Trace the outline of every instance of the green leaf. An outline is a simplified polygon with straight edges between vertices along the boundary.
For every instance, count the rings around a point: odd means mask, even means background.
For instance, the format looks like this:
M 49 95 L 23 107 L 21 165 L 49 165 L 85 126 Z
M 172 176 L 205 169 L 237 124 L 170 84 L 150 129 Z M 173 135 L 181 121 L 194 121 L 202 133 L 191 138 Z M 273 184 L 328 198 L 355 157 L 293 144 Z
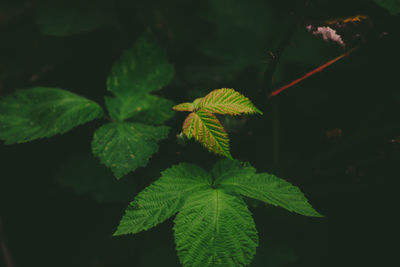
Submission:
M 166 138 L 168 134 L 168 127 L 164 126 L 159 126 L 157 127 L 139 123 L 119 122 L 112 122 L 101 127 L 95 132 L 92 144 L 92 150 L 94 155 L 99 157 L 101 162 L 110 168 L 116 177 L 119 178 L 141 166 L 145 166 L 148 162 L 149 158 L 158 150 L 158 146 L 156 142 Z
M 193 103 L 182 103 L 178 105 L 176 105 L 172 108 L 177 111 L 187 111 L 192 112 L 194 110 L 194 106 Z
M 211 182 L 211 176 L 204 170 L 194 165 L 182 163 L 162 172 L 161 178 L 142 191 L 128 207 L 114 235 L 119 235 L 139 232 L 151 228 L 172 216 L 180 209 L 188 195 L 194 191 L 209 187 Z
M 171 118 L 175 114 L 171 109 L 174 104 L 173 102 L 167 99 L 158 96 L 147 94 L 143 95 L 139 97 L 135 95 L 132 96 L 128 94 L 126 97 L 105 97 L 106 106 L 110 114 L 111 118 L 118 121 L 122 121 L 128 119 L 138 122 L 156 124 L 160 124 Z
M 287 208 L 306 215 L 315 216 L 320 216 L 308 203 L 298 188 L 278 178 L 264 173 L 256 174 L 256 170 L 248 164 L 226 159 L 217 163 L 209 173 L 194 165 L 183 163 L 172 167 L 162 172 L 162 177 L 141 192 L 129 206 L 114 235 L 119 235 L 139 232 L 150 228 L 162 222 L 177 213 L 174 229 L 178 255 L 183 266 L 213 267 L 218 266 L 248 266 L 255 254 L 258 243 L 258 236 L 252 216 L 240 194 Z M 265 176 L 274 178 L 269 181 Z
M 103 110 L 99 105 L 92 101 L 68 91 L 55 88 L 41 87 L 34 87 L 34 88 L 19 90 L 12 95 L 0 99 L 0 139 L 5 141 L 6 144 L 20 143 L 34 140 L 40 138 L 45 138 L 64 133 L 79 125 L 103 116 Z
M 212 173 L 223 173 L 225 168 L 225 172 L 230 172 L 229 175 L 225 175 L 217 178 L 217 183 L 223 188 L 229 191 L 233 191 L 242 195 L 262 201 L 272 205 L 279 206 L 288 210 L 307 216 L 322 217 L 318 212 L 314 210 L 298 187 L 292 185 L 284 180 L 277 177 L 271 174 L 263 173 L 255 174 L 253 170 L 242 170 L 238 161 L 233 161 L 229 162 L 216 164 Z M 224 169 L 220 168 L 223 163 Z
M 171 108 L 174 104 L 172 101 L 149 93 L 159 89 L 170 82 L 174 73 L 172 65 L 168 63 L 167 56 L 157 42 L 155 36 L 148 30 L 138 40 L 132 48 L 124 52 L 121 57 L 112 67 L 107 83 L 108 90 L 113 93 L 114 97 L 105 97 L 106 107 L 112 119 L 118 123 L 105 125 L 96 132 L 92 147 L 93 153 L 100 158 L 101 162 L 112 169 L 117 179 L 140 166 L 145 166 L 152 154 L 159 150 L 156 141 L 167 138 L 168 128 L 150 126 L 161 124 L 173 116 L 174 112 Z
M 137 193 L 137 188 L 133 179 L 124 179 L 121 181 L 117 181 L 110 170 L 96 160 L 91 154 L 87 153 L 88 154 L 80 154 L 68 159 L 62 164 L 57 172 L 56 177 L 57 180 L 60 184 L 73 190 L 78 194 L 90 195 L 94 199 L 99 202 L 125 202 L 131 199 L 132 194 Z
M 168 63 L 167 55 L 159 45 L 155 37 L 150 31 L 146 31 L 136 42 L 132 48 L 125 51 L 117 62 L 113 65 L 107 81 L 107 89 L 117 95 L 124 93 L 129 93 L 129 95 L 136 95 L 136 96 L 158 90 L 169 83 L 172 79 L 174 74 L 174 70 L 172 65 Z
M 256 173 L 256 169 L 251 166 L 250 164 L 246 163 L 241 163 L 240 161 L 236 160 L 219 160 L 213 167 L 211 171 L 211 175 L 213 176 L 215 180 L 214 184 L 220 184 L 221 181 L 234 177 L 247 177 L 252 176 Z
M 255 107 L 250 100 L 238 92 L 233 89 L 223 88 L 214 90 L 201 99 L 199 105 L 199 109 L 201 109 L 213 113 L 227 115 L 252 114 L 257 113 L 262 114 L 262 112 Z
M 233 158 L 232 157 L 229 151 L 229 140 L 228 136 L 223 127 L 218 120 L 215 115 L 206 111 L 198 110 L 198 111 L 190 113 L 184 122 L 183 127 L 183 132 L 189 139 L 193 137 L 202 144 L 211 152 L 225 156 L 229 158 Z
M 55 1 L 51 0 L 39 0 L 36 6 L 34 18 L 42 33 L 55 36 L 66 36 L 80 33 L 90 31 L 113 22 L 114 16 L 112 10 L 113 6 L 113 2 L 109 0 L 59 0 Z
M 385 8 L 393 15 L 395 15 L 400 14 L 400 0 L 375 0 L 376 3 L 381 6 Z
M 201 267 L 214 266 L 244 266 L 249 264 L 254 256 L 258 245 L 258 239 L 256 227 L 252 217 L 244 201 L 239 197 L 228 194 L 221 190 L 209 188 L 195 193 L 189 197 L 175 219 L 174 232 L 178 255 L 183 266 L 197 266 Z
M 184 103 L 174 106 L 173 109 L 179 111 L 194 111 L 188 115 L 183 124 L 183 134 L 187 136 L 189 139 L 193 137 L 202 144 L 211 152 L 225 156 L 231 159 L 232 157 L 229 151 L 229 139 L 226 131 L 217 118 L 213 113 L 231 115 L 258 113 L 262 114 L 262 112 L 253 105 L 250 100 L 234 90 L 234 89 L 223 88 L 214 90 L 204 97 L 195 99 L 192 103 Z

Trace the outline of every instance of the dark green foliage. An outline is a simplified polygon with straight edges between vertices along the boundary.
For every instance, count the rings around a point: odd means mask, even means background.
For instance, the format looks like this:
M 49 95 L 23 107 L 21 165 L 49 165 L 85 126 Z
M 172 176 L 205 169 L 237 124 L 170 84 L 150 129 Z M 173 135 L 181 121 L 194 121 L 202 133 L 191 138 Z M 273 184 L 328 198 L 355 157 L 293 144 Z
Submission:
M 393 15 L 399 14 L 400 12 L 400 1 L 398 0 L 375 0 L 375 2 L 385 8 Z
M 133 47 L 122 54 L 120 60 L 113 65 L 107 80 L 107 88 L 117 96 L 127 93 L 131 95 L 135 94 L 139 95 L 155 91 L 160 89 L 172 80 L 174 72 L 173 66 L 169 63 L 165 52 L 159 45 L 153 33 L 148 30 L 136 41 Z
M 0 100 L 0 139 L 4 140 L 6 144 L 20 143 L 53 136 L 60 133 L 62 134 L 79 125 L 103 116 L 103 111 L 101 107 L 94 102 L 70 92 L 56 88 L 38 87 L 28 89 L 20 90 L 14 94 Z
M 257 199 L 266 203 L 282 207 L 290 211 L 309 216 L 321 217 L 321 215 L 313 209 L 299 189 L 285 181 L 267 173 L 255 174 L 255 169 L 248 165 L 242 165 L 239 161 L 229 160 L 222 160 L 217 163 L 209 173 L 192 164 L 180 164 L 164 171 L 160 179 L 142 191 L 128 207 L 115 234 L 116 235 L 135 233 L 148 229 L 162 222 L 177 213 L 174 229 L 178 255 L 182 264 L 186 266 L 244 266 L 250 263 L 255 254 L 258 243 L 258 237 L 254 222 L 241 195 Z
M 55 0 L 37 0 L 38 4 L 35 11 L 35 21 L 42 33 L 49 35 L 60 36 L 66 36 L 80 33 L 90 31 L 113 22 L 113 1 L 109 0 Z
M 136 186 L 133 179 L 125 179 L 120 181 L 116 180 L 111 171 L 97 161 L 91 154 L 87 153 L 88 154 L 80 154 L 66 160 L 60 167 L 56 175 L 56 178 L 60 184 L 73 190 L 79 194 L 89 195 L 98 202 L 125 202 L 129 200 L 133 192 L 136 192 Z
M 134 46 L 123 53 L 121 57 L 112 67 L 107 82 L 107 89 L 113 93 L 115 97 L 105 97 L 106 106 L 112 119 L 116 121 L 103 126 L 95 132 L 92 144 L 92 150 L 94 155 L 100 158 L 100 161 L 111 169 L 117 178 L 119 178 L 141 166 L 145 166 L 152 155 L 158 150 L 157 141 L 167 138 L 168 132 L 168 127 L 155 125 L 160 124 L 172 117 L 174 113 L 171 109 L 173 102 L 161 97 L 149 93 L 160 89 L 171 81 L 174 73 L 173 66 L 169 64 L 165 53 L 158 44 L 154 36 L 150 31 L 146 31 L 136 42 Z
M 162 126 L 152 126 L 139 123 L 121 122 L 112 122 L 101 127 L 95 132 L 92 143 L 92 150 L 94 155 L 100 158 L 100 161 L 112 170 L 115 176 L 119 178 L 140 166 L 144 166 L 147 165 L 149 158 L 158 150 L 157 141 L 167 138 L 168 132 L 168 127 Z

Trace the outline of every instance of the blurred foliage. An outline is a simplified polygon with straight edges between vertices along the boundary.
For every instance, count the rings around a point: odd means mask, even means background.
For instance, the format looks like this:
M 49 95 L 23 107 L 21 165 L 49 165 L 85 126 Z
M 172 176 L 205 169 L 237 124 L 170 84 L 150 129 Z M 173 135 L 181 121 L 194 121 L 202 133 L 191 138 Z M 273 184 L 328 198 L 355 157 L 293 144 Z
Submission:
M 90 154 L 80 154 L 66 160 L 62 164 L 59 168 L 59 170 L 56 175 L 56 178 L 60 184 L 72 189 L 79 194 L 89 195 L 98 202 L 125 202 L 130 200 L 136 191 L 136 186 L 133 179 L 125 179 L 120 181 L 116 180 L 110 171 L 102 165 Z
M 398 0 L 375 0 L 376 3 L 382 6 L 388 10 L 392 15 L 395 15 L 400 13 L 400 1 Z
M 39 27 L 40 31 L 44 34 L 56 36 L 66 36 L 90 31 L 111 23 L 113 23 L 114 16 L 113 9 L 113 1 L 109 0 L 60 0 L 56 1 L 48 0 L 39 0 L 35 9 L 35 21 Z

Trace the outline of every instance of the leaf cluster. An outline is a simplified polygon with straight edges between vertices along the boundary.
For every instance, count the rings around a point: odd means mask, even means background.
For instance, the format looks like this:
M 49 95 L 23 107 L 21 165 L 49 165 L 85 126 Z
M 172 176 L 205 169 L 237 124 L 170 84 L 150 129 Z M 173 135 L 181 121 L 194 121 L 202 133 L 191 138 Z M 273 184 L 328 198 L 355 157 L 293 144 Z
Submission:
M 216 163 L 210 172 L 192 164 L 182 163 L 165 170 L 160 178 L 137 195 L 128 207 L 114 235 L 133 234 L 153 227 L 177 213 L 174 229 L 176 246 L 181 263 L 185 266 L 244 266 L 249 264 L 254 256 L 258 245 L 258 236 L 254 221 L 242 197 L 251 198 L 307 216 L 322 217 L 319 213 L 313 209 L 298 187 L 294 186 L 282 179 L 267 173 L 256 173 L 255 169 L 248 164 L 243 164 L 236 160 L 225 159 Z
M 228 135 L 218 118 L 213 114 L 230 115 L 250 114 L 257 113 L 262 114 L 262 112 L 254 106 L 250 100 L 238 92 L 233 89 L 223 88 L 214 90 L 204 97 L 195 99 L 192 103 L 184 103 L 174 106 L 173 109 L 177 111 L 187 111 L 191 112 L 185 120 L 182 127 L 184 135 L 189 139 L 194 138 L 204 146 L 211 152 L 225 156 L 230 159 L 233 159 L 229 151 L 229 140 Z
M 149 93 L 160 89 L 172 80 L 174 73 L 173 65 L 169 64 L 165 53 L 159 45 L 155 37 L 150 31 L 146 31 L 131 48 L 125 51 L 117 62 L 113 64 L 107 80 L 107 88 L 114 96 L 105 96 L 105 103 L 111 122 L 104 125 L 95 131 L 92 143 L 92 152 L 101 162 L 112 170 L 115 176 L 119 178 L 141 166 L 145 166 L 150 158 L 158 149 L 157 141 L 167 137 L 169 128 L 165 126 L 158 126 L 175 114 L 171 109 L 173 102 L 169 100 Z M 4 140 L 6 144 L 22 143 L 40 138 L 45 138 L 64 133 L 77 126 L 104 116 L 103 108 L 95 102 L 71 92 L 57 88 L 39 87 L 26 89 L 19 90 L 14 94 L 0 99 L 0 139 Z

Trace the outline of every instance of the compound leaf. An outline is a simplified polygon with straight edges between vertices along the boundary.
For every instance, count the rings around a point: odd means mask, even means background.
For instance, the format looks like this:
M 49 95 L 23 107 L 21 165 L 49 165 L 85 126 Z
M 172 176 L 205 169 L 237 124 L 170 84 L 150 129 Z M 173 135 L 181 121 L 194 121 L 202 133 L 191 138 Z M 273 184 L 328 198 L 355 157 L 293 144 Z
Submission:
M 225 189 L 229 191 L 233 191 L 242 195 L 262 201 L 272 205 L 279 206 L 288 210 L 307 216 L 322 217 L 318 212 L 313 209 L 299 188 L 271 174 L 265 173 L 252 174 L 248 171 L 244 171 L 237 167 L 239 163 L 238 162 L 233 164 L 225 163 L 225 167 L 227 167 L 226 172 L 230 172 L 230 174 L 226 175 L 222 178 L 217 178 L 218 183 Z M 236 165 L 235 171 L 233 171 L 232 165 Z M 213 169 L 220 168 L 221 167 L 217 167 Z
M 94 154 L 99 157 L 101 162 L 111 168 L 117 179 L 140 166 L 145 166 L 149 159 L 158 149 L 156 141 L 167 138 L 168 128 L 151 126 L 160 124 L 172 117 L 175 112 L 171 109 L 174 104 L 172 101 L 149 93 L 160 89 L 171 81 L 174 73 L 172 65 L 168 63 L 167 56 L 157 42 L 155 37 L 150 31 L 146 31 L 137 41 L 132 48 L 124 52 L 119 60 L 113 65 L 107 81 L 107 89 L 113 93 L 114 97 L 105 97 L 106 107 L 112 119 L 118 123 L 105 125 L 97 131 L 94 138 L 92 148 Z
M 257 113 L 262 114 L 262 112 L 255 107 L 250 100 L 238 92 L 233 89 L 223 88 L 214 90 L 201 99 L 199 106 L 200 109 L 213 113 L 219 114 L 230 115 L 248 114 Z
M 193 137 L 200 142 L 211 152 L 225 156 L 229 158 L 233 158 L 232 157 L 229 151 L 229 140 L 228 136 L 223 127 L 216 117 L 216 116 L 211 113 L 202 110 L 198 110 L 198 111 L 190 113 L 184 122 L 183 127 L 183 132 L 189 139 Z
M 162 222 L 175 214 L 181 207 L 184 201 L 191 192 L 205 188 L 210 187 L 211 177 L 206 171 L 194 165 L 185 163 L 181 163 L 162 172 L 161 178 L 142 191 L 128 207 L 114 235 L 119 235 L 139 232 L 150 228 Z
M 243 177 L 252 176 L 256 173 L 256 169 L 251 166 L 247 163 L 241 163 L 240 161 L 236 160 L 219 160 L 213 167 L 211 171 L 211 175 L 215 178 L 215 184 L 219 184 L 222 180 L 234 177 Z
M 6 144 L 20 143 L 34 140 L 40 138 L 45 138 L 64 133 L 79 125 L 103 116 L 103 110 L 97 103 L 68 91 L 56 88 L 40 87 L 25 89 L 16 91 L 13 95 L 0 99 L 0 139 L 4 140 Z
M 234 89 L 223 88 L 214 90 L 204 97 L 195 99 L 192 103 L 184 103 L 174 106 L 173 109 L 177 111 L 188 111 L 192 112 L 188 115 L 183 124 L 183 134 L 187 136 L 189 139 L 193 137 L 207 148 L 211 152 L 225 156 L 231 159 L 232 157 L 229 151 L 229 139 L 225 130 L 217 118 L 213 113 L 228 115 L 233 115 L 257 113 L 262 114 L 262 112 L 255 107 L 250 100 L 234 90 Z
M 114 122 L 102 126 L 95 132 L 92 144 L 92 150 L 94 155 L 99 157 L 101 162 L 110 168 L 116 177 L 119 178 L 141 166 L 145 166 L 148 162 L 149 158 L 158 150 L 158 146 L 156 142 L 166 138 L 168 134 L 168 127 L 164 126 L 153 126 L 140 123 L 120 122 Z
M 258 245 L 258 239 L 256 227 L 252 217 L 244 201 L 239 197 L 228 194 L 218 189 L 209 188 L 195 193 L 189 197 L 175 219 L 174 232 L 178 255 L 183 266 L 214 266 L 244 266 L 249 264 L 254 256 Z

